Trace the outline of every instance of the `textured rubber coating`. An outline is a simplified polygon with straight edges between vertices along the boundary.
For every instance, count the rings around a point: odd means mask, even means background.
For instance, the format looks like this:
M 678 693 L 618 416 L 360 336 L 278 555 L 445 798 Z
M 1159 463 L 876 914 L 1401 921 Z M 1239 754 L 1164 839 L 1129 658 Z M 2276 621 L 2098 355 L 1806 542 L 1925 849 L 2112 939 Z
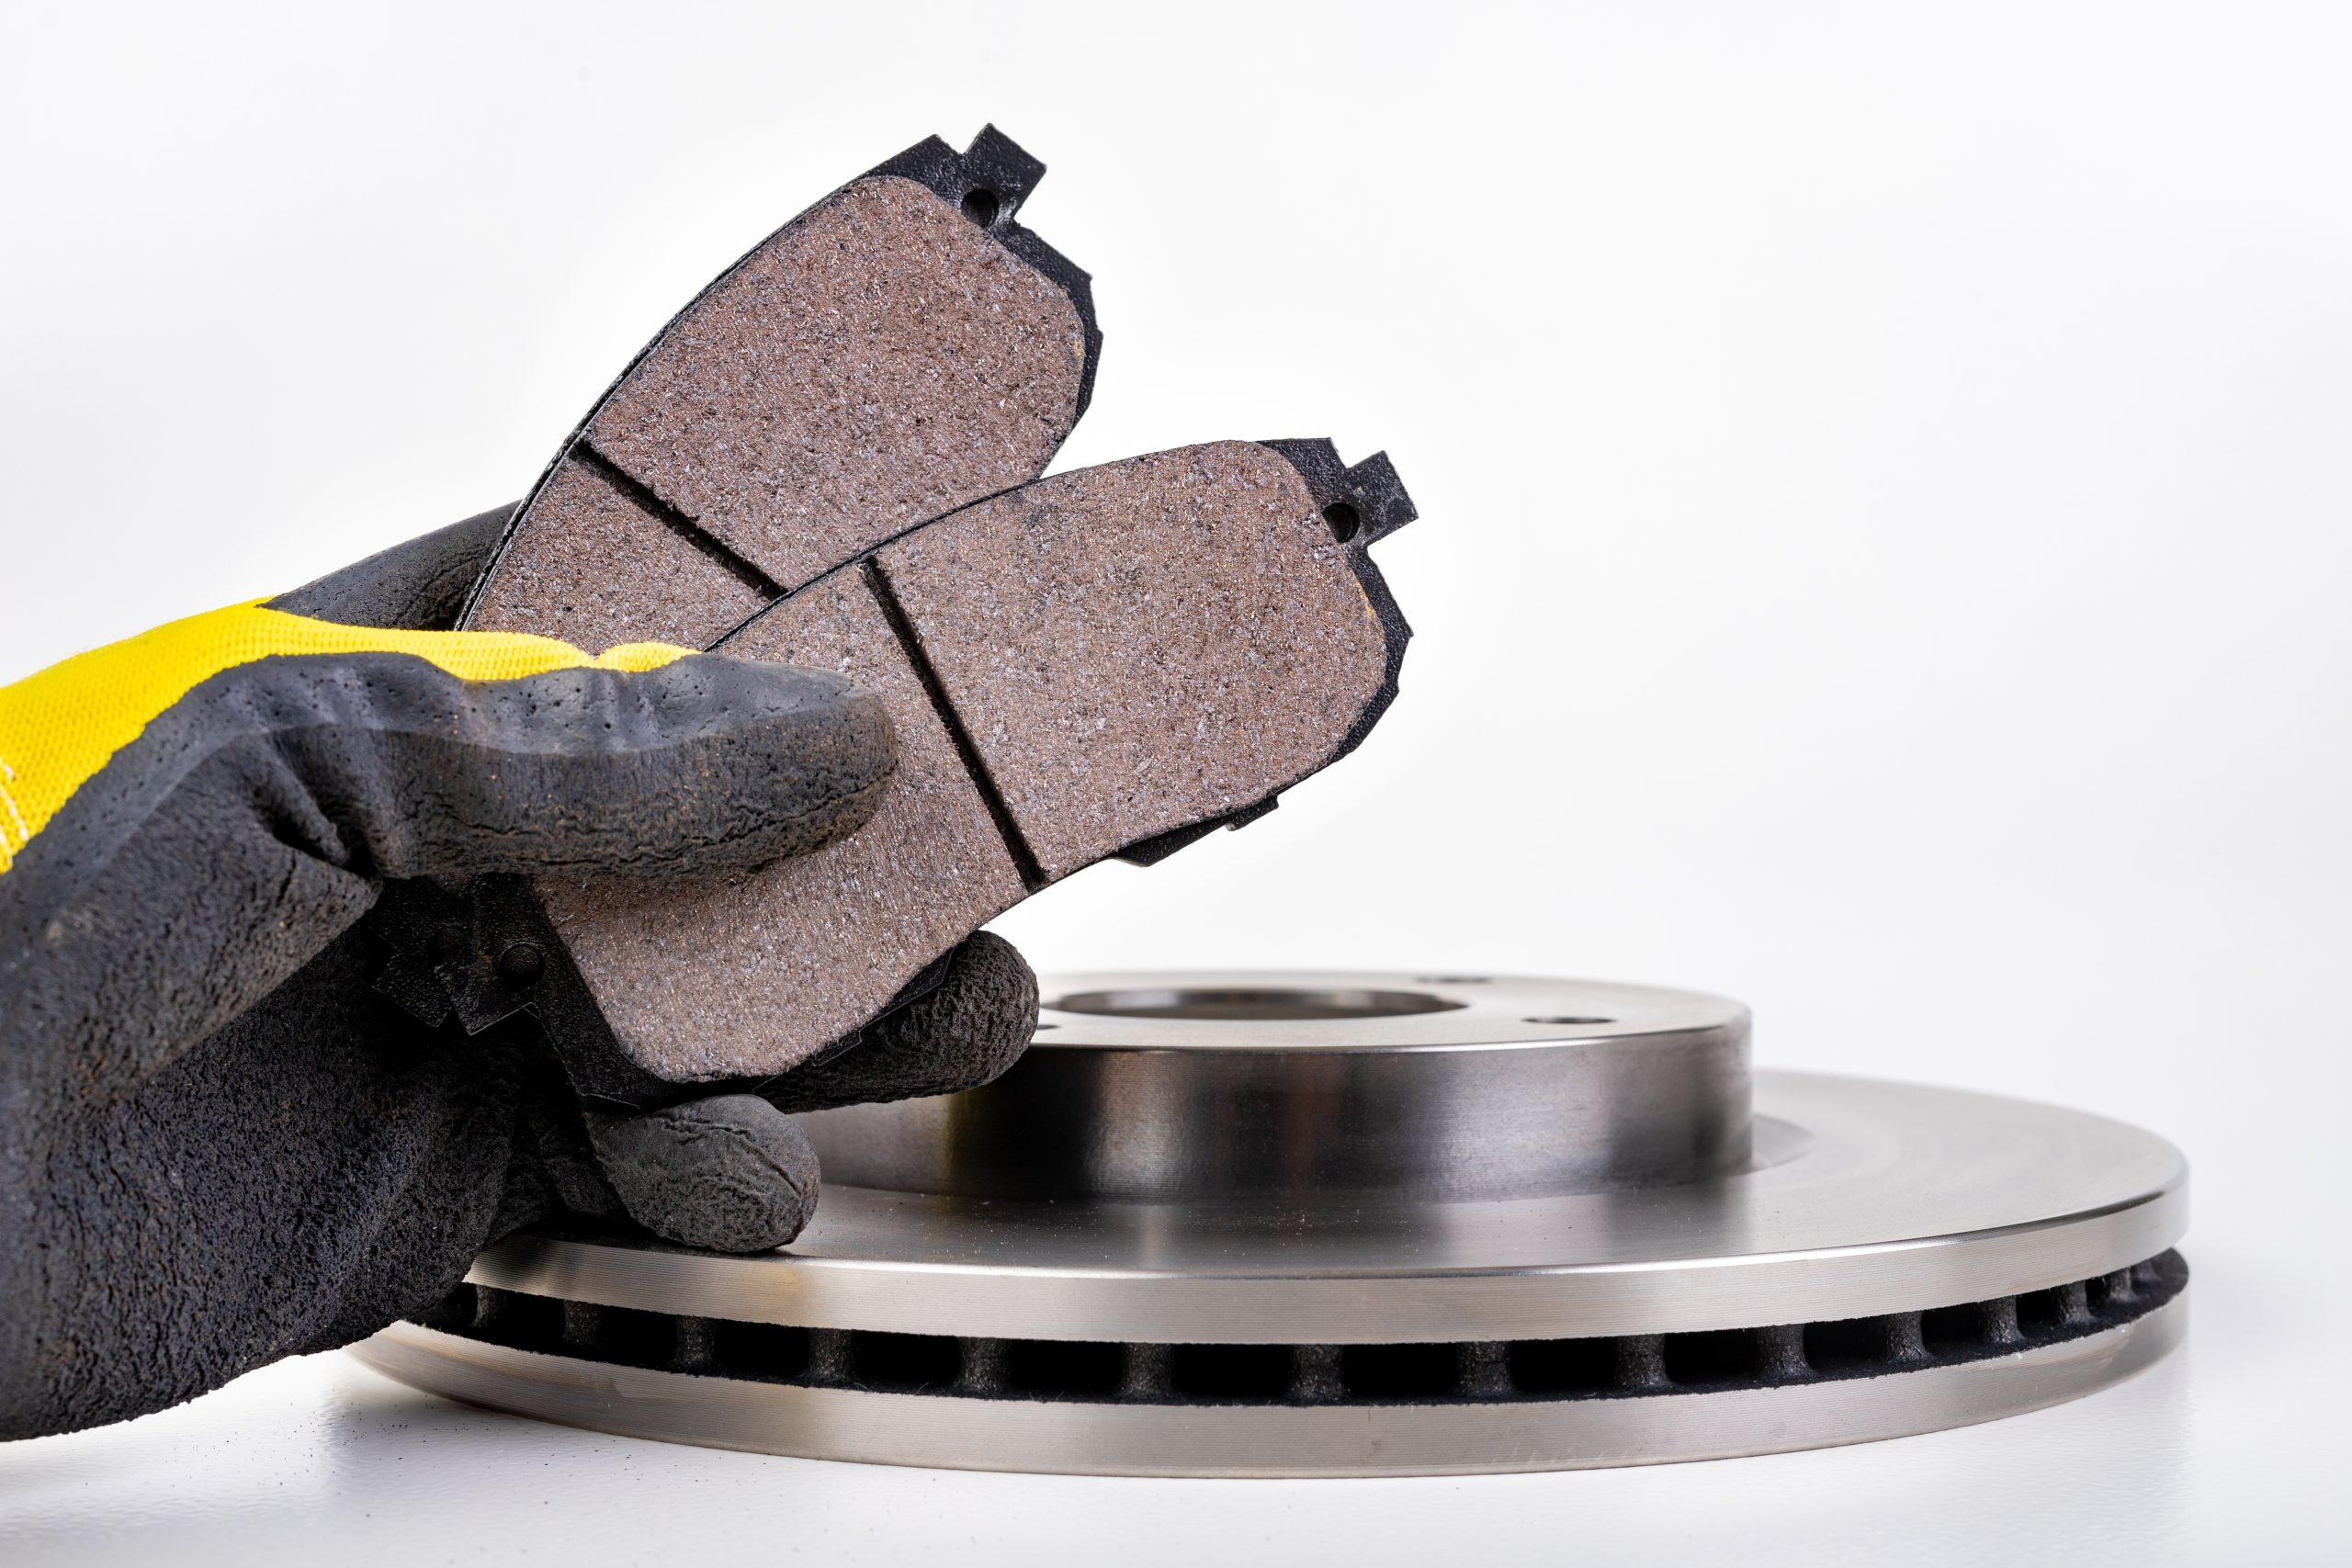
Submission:
M 893 767 L 888 719 L 875 703 L 823 675 L 694 656 L 645 674 L 576 669 L 478 685 L 404 654 L 275 658 L 223 671 L 172 706 L 76 793 L 0 882 L 0 1437 L 64 1429 L 160 1407 L 287 1352 L 346 1341 L 422 1300 L 496 1229 L 527 1043 L 503 1028 L 479 1038 L 422 1026 L 372 991 L 384 962 L 360 922 L 389 882 L 560 870 L 671 879 L 700 867 L 740 873 L 854 829 L 874 808 Z
M 613 1113 L 589 1108 L 583 1121 L 602 1174 L 630 1219 L 672 1242 L 717 1251 L 742 1253 L 771 1249 L 796 1238 L 813 1212 L 819 1190 L 818 1159 L 805 1136 L 790 1118 L 754 1094 L 723 1094 L 639 1113 Z

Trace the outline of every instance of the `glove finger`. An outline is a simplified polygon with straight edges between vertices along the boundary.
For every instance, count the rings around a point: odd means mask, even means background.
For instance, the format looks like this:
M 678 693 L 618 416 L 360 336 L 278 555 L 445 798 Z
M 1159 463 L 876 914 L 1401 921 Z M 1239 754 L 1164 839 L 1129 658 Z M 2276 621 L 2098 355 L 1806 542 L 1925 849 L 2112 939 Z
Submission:
M 314 812 L 321 832 L 304 841 L 323 858 L 374 877 L 571 874 L 662 878 L 736 874 L 820 847 L 864 824 L 877 806 L 896 760 L 889 722 L 880 704 L 831 674 L 695 655 L 640 673 L 578 667 L 508 681 L 469 682 L 401 655 L 357 655 L 303 671 L 303 660 L 272 661 L 288 708 L 276 714 L 271 748 L 287 761 L 299 819 Z
M 983 931 L 967 939 L 952 953 L 947 972 L 935 988 L 868 1025 L 856 1045 L 836 1057 L 785 1075 L 760 1088 L 761 1097 L 780 1109 L 795 1111 L 950 1093 L 985 1084 L 1006 1071 L 1032 1042 L 1037 1022 L 1038 987 L 1034 972 L 1012 943 Z
M 584 1121 L 599 1168 L 632 1221 L 668 1241 L 707 1250 L 742 1253 L 768 1250 L 795 1239 L 815 1209 L 820 1189 L 817 1156 L 799 1129 L 782 1112 L 752 1095 L 729 1093 L 643 1112 L 585 1111 Z

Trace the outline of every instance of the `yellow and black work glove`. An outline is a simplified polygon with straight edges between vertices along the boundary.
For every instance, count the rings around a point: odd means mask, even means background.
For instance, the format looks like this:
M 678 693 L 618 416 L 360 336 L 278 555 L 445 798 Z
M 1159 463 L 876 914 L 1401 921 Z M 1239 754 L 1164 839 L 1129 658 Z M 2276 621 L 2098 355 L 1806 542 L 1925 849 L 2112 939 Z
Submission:
M 497 512 L 427 536 L 287 595 L 175 623 L 0 689 L 0 1438 L 66 1430 L 165 1407 L 284 1355 L 343 1346 L 440 1298 L 487 1241 L 559 1212 L 640 1225 L 684 1244 L 747 1251 L 790 1240 L 816 1200 L 816 1160 L 783 1110 L 955 1089 L 1001 1071 L 1035 1025 L 1035 981 L 1008 945 L 982 935 L 952 953 L 930 992 L 868 1029 L 851 1052 L 775 1081 L 684 1088 L 655 1110 L 583 1100 L 532 1014 L 533 987 L 562 956 L 526 941 L 480 953 L 479 891 L 543 874 L 639 878 L 724 875 L 816 848 L 862 825 L 890 784 L 894 742 L 881 705 L 835 676 L 635 644 L 596 657 L 544 637 L 446 631 L 503 521 Z M 413 939 L 445 920 L 421 957 Z

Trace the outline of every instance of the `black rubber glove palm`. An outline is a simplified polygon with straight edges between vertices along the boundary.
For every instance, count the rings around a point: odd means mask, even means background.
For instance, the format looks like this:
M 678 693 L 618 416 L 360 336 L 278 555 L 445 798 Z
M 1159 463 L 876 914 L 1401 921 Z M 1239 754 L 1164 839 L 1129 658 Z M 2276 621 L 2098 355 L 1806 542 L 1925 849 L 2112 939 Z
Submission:
M 557 1212 L 632 1221 L 685 1244 L 747 1251 L 790 1240 L 816 1201 L 816 1160 L 783 1111 L 950 1090 L 990 1078 L 1018 1055 L 1035 1024 L 1035 981 L 1008 945 L 982 934 L 952 954 L 936 987 L 871 1027 L 851 1052 L 773 1082 L 680 1090 L 680 1103 L 647 1111 L 581 1104 L 527 1010 L 469 1035 L 457 1021 L 430 1026 L 384 992 L 390 955 L 370 914 L 388 889 L 434 901 L 481 874 L 722 874 L 815 848 L 863 823 L 888 787 L 894 754 L 881 707 L 833 677 L 693 655 L 644 672 L 569 668 L 514 680 L 464 682 L 401 652 L 261 658 L 206 679 L 113 756 L 0 874 L 0 1438 L 72 1429 L 164 1407 L 282 1356 L 345 1345 L 441 1297 L 487 1241 Z M 272 608 L 348 626 L 446 627 L 504 513 L 446 529 L 273 602 Z M 508 951 L 489 961 L 526 988 L 537 954 Z

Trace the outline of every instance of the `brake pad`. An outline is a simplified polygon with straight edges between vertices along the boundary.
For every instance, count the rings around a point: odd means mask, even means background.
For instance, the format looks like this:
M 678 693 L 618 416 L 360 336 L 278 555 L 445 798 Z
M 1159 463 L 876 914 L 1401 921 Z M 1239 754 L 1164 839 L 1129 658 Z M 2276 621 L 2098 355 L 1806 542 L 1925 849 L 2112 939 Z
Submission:
M 542 881 L 537 893 L 568 962 L 538 1004 L 587 1090 L 633 1099 L 632 1073 L 673 1084 L 778 1074 L 851 1037 L 964 937 L 1029 894 L 1113 854 L 1149 860 L 1223 822 L 1238 825 L 1271 808 L 1277 794 L 1353 749 L 1393 699 L 1408 629 L 1366 548 L 1415 513 L 1385 456 L 1344 468 L 1328 442 L 1222 442 L 1138 457 L 1041 480 L 938 518 L 813 581 L 724 638 L 718 652 L 840 671 L 883 699 L 899 735 L 899 768 L 878 815 L 845 841 L 726 884 L 646 888 Z
M 754 248 L 691 301 L 638 356 L 575 430 L 512 520 L 459 624 L 468 627 L 537 632 L 594 649 L 639 639 L 707 647 L 763 606 L 911 526 L 1036 477 L 1087 404 L 1100 346 L 1088 276 L 1014 220 L 1045 167 L 990 126 L 961 155 L 933 137 L 831 194 Z

